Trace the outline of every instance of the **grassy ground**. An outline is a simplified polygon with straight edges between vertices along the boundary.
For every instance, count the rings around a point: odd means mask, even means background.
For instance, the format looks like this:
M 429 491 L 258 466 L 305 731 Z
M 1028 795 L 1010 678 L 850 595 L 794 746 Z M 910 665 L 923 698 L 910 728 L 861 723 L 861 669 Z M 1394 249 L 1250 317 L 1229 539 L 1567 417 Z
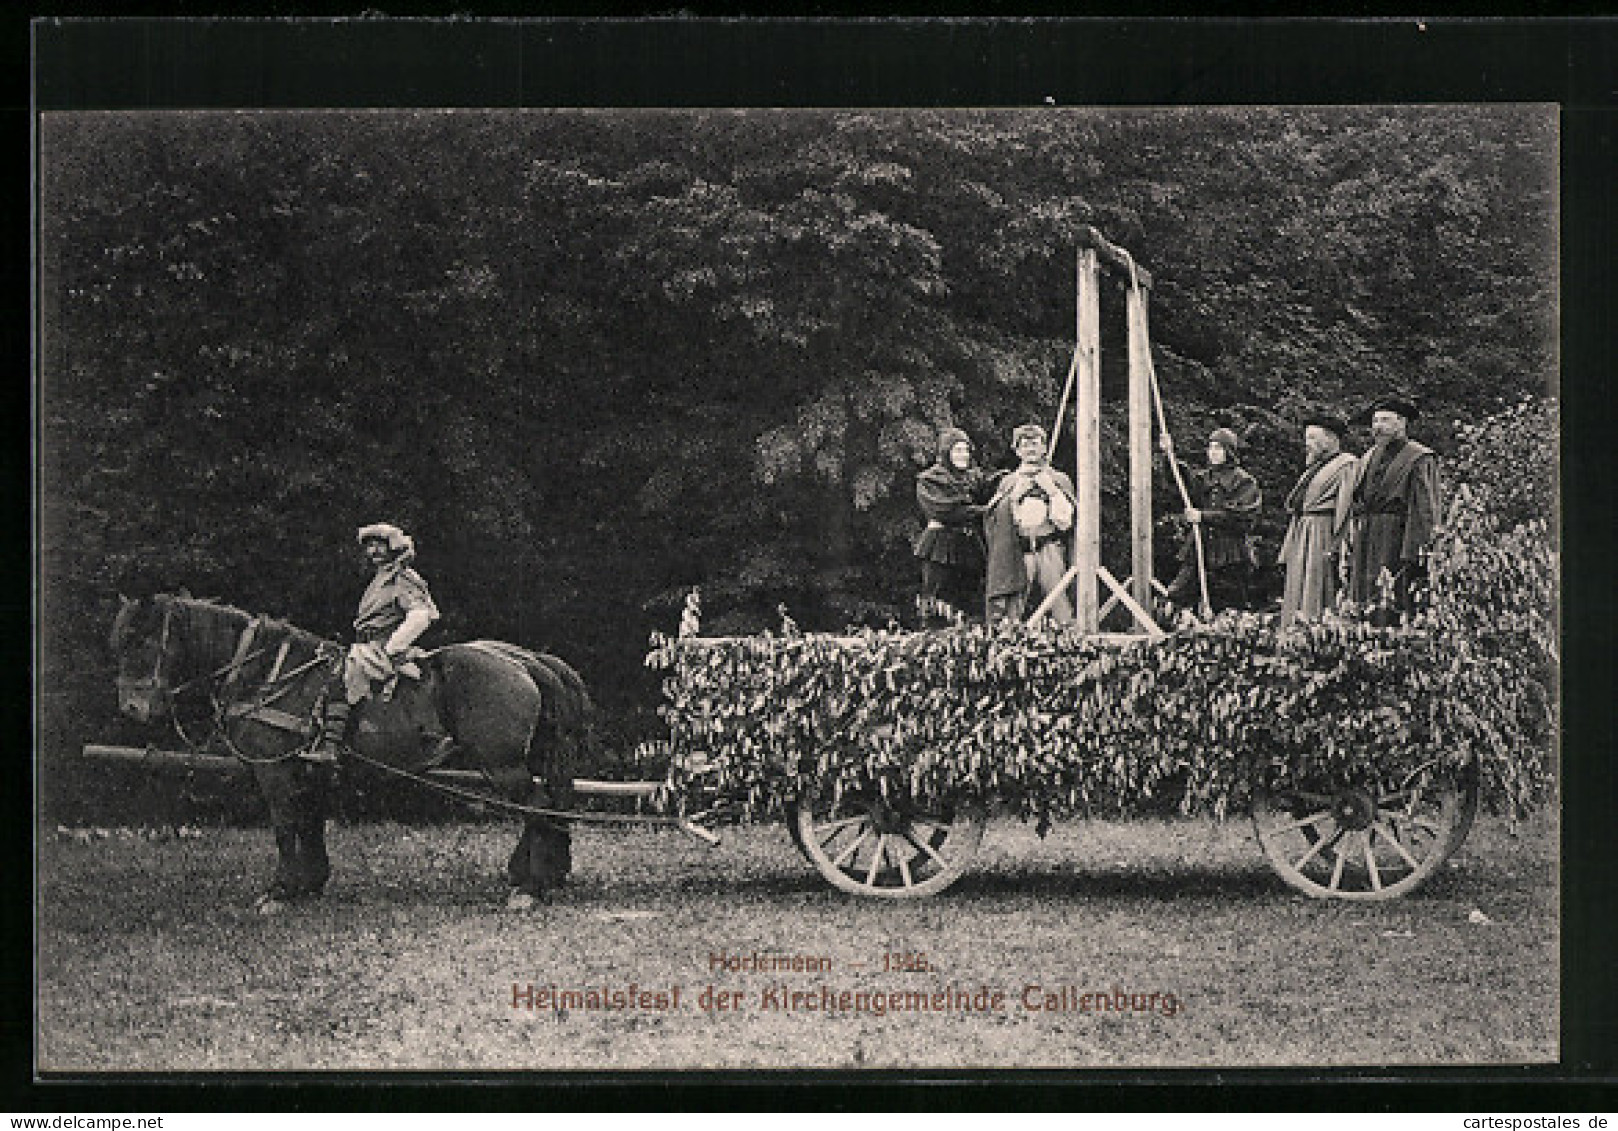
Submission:
M 39 846 L 39 1063 L 42 1070 L 439 1069 L 1467 1064 L 1555 1060 L 1557 1053 L 1556 826 L 1544 816 L 1512 834 L 1499 819 L 1483 817 L 1449 868 L 1411 898 L 1379 904 L 1320 903 L 1295 894 L 1267 869 L 1244 820 L 1059 824 L 1043 842 L 1017 821 L 992 822 L 975 872 L 933 900 L 877 904 L 827 889 L 776 827 L 733 829 L 715 850 L 666 831 L 580 832 L 574 881 L 551 905 L 523 914 L 505 912 L 499 872 L 516 834 L 502 826 L 344 825 L 331 832 L 336 873 L 325 899 L 265 920 L 251 909 L 272 862 L 267 832 L 207 829 L 199 838 L 80 840 L 45 830 Z M 766 1010 L 771 986 L 802 990 L 1001 990 L 1004 1007 L 985 1013 Z M 626 988 L 629 982 L 663 991 L 682 987 L 679 1010 L 513 1009 L 513 985 Z M 1141 1013 L 1028 1010 L 1027 986 L 1176 997 Z M 825 956 L 830 973 L 781 975 L 710 970 L 712 954 L 757 952 Z M 698 996 L 707 985 L 743 993 L 738 1011 L 704 1011 Z M 928 972 L 883 973 L 884 951 L 923 953 Z

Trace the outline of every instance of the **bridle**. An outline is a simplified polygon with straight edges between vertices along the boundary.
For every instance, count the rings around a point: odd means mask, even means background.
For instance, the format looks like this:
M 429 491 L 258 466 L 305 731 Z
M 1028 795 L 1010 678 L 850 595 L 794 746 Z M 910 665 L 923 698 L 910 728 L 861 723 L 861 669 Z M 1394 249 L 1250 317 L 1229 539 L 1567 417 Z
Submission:
M 315 667 L 331 663 L 338 646 L 328 641 L 317 641 L 314 657 L 289 671 L 281 671 L 292 643 L 291 633 L 282 638 L 271 672 L 258 687 L 241 696 L 231 695 L 247 663 L 267 654 L 274 644 L 255 645 L 266 618 L 254 616 L 239 634 L 230 662 L 171 687 L 164 673 L 171 637 L 175 607 L 172 602 L 165 604 L 165 613 L 152 674 L 146 677 L 117 677 L 120 694 L 129 693 L 168 699 L 170 720 L 181 741 L 193 752 L 202 752 L 219 741 L 241 762 L 258 765 L 283 762 L 298 755 L 297 745 L 284 754 L 261 759 L 243 752 L 228 733 L 233 722 L 248 720 L 306 736 L 310 720 L 275 708 L 271 705 L 293 691 L 296 679 Z M 211 731 L 199 738 L 190 733 L 173 704 L 178 695 L 199 685 L 206 685 L 210 707 Z

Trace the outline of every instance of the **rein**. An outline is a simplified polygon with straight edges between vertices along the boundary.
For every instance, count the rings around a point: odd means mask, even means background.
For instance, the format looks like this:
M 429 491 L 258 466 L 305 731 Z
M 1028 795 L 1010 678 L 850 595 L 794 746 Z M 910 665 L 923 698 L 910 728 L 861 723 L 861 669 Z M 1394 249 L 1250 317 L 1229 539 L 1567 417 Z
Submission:
M 718 811 L 712 810 L 684 817 L 649 814 L 625 814 L 601 813 L 579 810 L 564 810 L 526 805 L 433 780 L 423 775 L 402 769 L 369 757 L 356 750 L 351 752 L 354 758 L 370 767 L 410 781 L 437 792 L 465 801 L 483 804 L 514 813 L 568 823 L 663 825 L 673 826 L 690 833 L 697 822 L 714 816 Z M 698 838 L 718 843 L 711 835 L 695 832 Z
M 170 699 L 197 685 L 208 684 L 213 726 L 212 732 L 199 740 L 188 733 L 177 713 L 172 715 L 173 727 L 185 746 L 199 752 L 219 740 L 237 760 L 250 765 L 278 764 L 297 756 L 298 747 L 271 758 L 256 758 L 242 751 L 229 734 L 230 723 L 244 719 L 304 736 L 308 734 L 308 720 L 270 707 L 293 690 L 297 679 L 315 667 L 328 663 L 332 642 L 317 639 L 315 657 L 287 672 L 280 671 L 293 641 L 290 632 L 283 640 L 269 675 L 263 683 L 239 698 L 231 694 L 247 664 L 271 651 L 272 644 L 253 647 L 266 618 L 253 617 L 238 638 L 231 660 L 218 668 L 187 680 L 167 690 Z M 170 641 L 174 604 L 167 607 L 151 683 L 161 686 L 161 672 Z

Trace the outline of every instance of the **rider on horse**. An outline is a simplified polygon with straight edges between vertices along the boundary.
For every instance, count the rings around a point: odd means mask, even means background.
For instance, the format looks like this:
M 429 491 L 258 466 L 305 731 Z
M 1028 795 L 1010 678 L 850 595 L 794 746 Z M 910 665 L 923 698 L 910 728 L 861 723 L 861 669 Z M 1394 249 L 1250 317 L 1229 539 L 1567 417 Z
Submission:
M 387 688 L 402 674 L 409 674 L 414 642 L 440 615 L 423 577 L 410 566 L 415 554 L 413 538 L 395 526 L 381 522 L 358 529 L 357 540 L 376 571 L 360 602 L 354 625 L 357 643 L 348 649 L 341 664 L 335 665 L 326 691 L 322 732 L 304 756 L 313 761 L 334 762 L 345 748 L 351 708 L 371 694 L 375 683 Z M 428 742 L 440 748 L 454 741 L 443 733 L 427 734 Z

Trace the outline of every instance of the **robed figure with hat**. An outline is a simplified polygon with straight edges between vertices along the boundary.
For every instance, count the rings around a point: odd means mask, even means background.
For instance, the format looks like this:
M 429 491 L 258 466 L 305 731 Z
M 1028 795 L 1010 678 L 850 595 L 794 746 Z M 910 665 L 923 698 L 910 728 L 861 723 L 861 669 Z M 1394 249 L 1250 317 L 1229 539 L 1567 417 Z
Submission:
M 1413 610 L 1413 586 L 1425 573 L 1425 555 L 1439 522 L 1441 501 L 1437 457 L 1431 449 L 1407 437 L 1408 424 L 1418 416 L 1415 404 L 1407 398 L 1386 397 L 1371 405 L 1372 448 L 1359 461 L 1353 490 L 1349 594 L 1354 603 L 1382 610 L 1373 619 L 1389 621 L 1393 612 L 1407 613 Z M 1383 573 L 1391 578 L 1391 591 L 1384 593 Z
M 1346 539 L 1357 458 L 1341 449 L 1348 430 L 1345 422 L 1334 417 L 1319 415 L 1306 422 L 1304 435 L 1307 465 L 1284 502 L 1290 520 L 1277 560 L 1286 569 L 1281 616 L 1282 628 L 1299 619 L 1317 619 L 1336 603 L 1341 555 Z

